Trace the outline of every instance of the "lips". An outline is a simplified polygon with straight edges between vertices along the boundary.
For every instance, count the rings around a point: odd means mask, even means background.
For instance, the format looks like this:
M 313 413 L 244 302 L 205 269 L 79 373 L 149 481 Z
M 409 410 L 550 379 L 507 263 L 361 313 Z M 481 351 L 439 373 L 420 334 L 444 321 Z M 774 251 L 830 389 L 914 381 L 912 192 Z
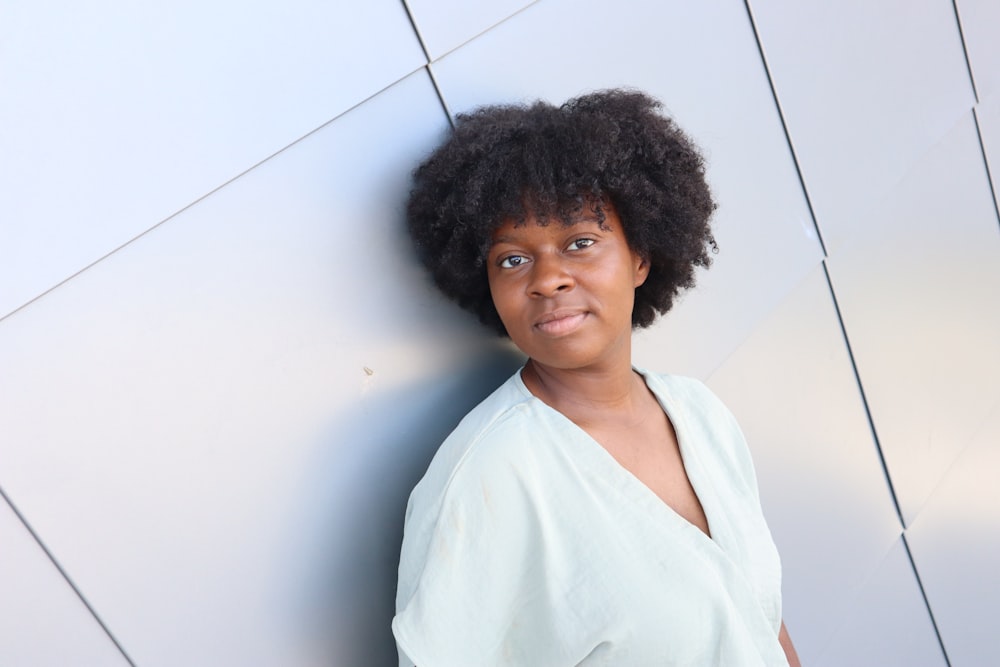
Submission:
M 586 311 L 571 309 L 561 309 L 544 314 L 535 324 L 535 328 L 546 335 L 557 336 L 564 335 L 573 332 L 581 325 L 588 315 Z

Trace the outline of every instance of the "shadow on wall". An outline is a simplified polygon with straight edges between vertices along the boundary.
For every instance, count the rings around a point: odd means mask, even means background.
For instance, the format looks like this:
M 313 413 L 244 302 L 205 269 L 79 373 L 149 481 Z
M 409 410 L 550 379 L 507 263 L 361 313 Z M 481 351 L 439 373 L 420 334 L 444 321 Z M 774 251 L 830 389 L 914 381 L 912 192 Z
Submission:
M 305 567 L 308 581 L 303 581 L 311 642 L 325 663 L 342 667 L 372 667 L 398 665 L 390 624 L 394 614 L 396 581 L 406 503 L 411 490 L 423 474 L 437 448 L 464 415 L 518 369 L 524 360 L 510 347 L 494 345 L 460 371 L 423 381 L 419 385 L 366 396 L 355 411 L 334 427 L 319 459 L 314 461 L 305 501 L 317 503 L 311 510 L 317 517 L 315 525 L 328 527 L 326 534 L 319 536 Z

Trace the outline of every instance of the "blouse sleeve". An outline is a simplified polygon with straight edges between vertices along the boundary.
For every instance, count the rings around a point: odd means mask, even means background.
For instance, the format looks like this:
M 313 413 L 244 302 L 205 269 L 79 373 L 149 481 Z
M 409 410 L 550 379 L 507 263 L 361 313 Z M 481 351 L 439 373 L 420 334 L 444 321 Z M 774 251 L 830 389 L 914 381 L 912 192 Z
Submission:
M 547 590 L 548 573 L 539 514 L 532 500 L 531 466 L 508 457 L 485 455 L 453 472 L 441 492 L 433 492 L 433 480 L 418 485 L 410 499 L 401 555 L 395 617 L 392 626 L 399 650 L 401 667 L 415 664 L 424 667 L 456 667 L 527 664 L 559 665 L 558 601 Z

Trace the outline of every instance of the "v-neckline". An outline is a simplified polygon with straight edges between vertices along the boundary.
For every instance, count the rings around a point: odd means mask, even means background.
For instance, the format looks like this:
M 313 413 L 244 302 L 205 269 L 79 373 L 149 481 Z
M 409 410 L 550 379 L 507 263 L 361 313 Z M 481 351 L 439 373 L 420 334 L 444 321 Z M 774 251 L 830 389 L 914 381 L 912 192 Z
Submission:
M 723 518 L 715 509 L 713 496 L 695 448 L 691 445 L 687 427 L 677 406 L 669 405 L 671 399 L 650 384 L 651 378 L 645 370 L 632 366 L 633 370 L 642 378 L 645 385 L 651 392 L 673 428 L 685 473 L 704 514 L 709 529 L 707 533 L 683 516 L 615 458 L 610 452 L 582 428 L 562 413 L 543 401 L 529 390 L 521 375 L 523 368 L 514 375 L 520 390 L 527 396 L 568 424 L 580 441 L 585 443 L 619 477 L 625 480 L 631 490 L 628 495 L 641 497 L 644 504 L 660 507 L 659 513 L 665 512 L 669 520 L 685 530 L 697 533 L 696 540 L 700 540 L 702 544 L 724 552 L 725 537 L 721 543 L 718 538 L 727 532 Z M 705 503 L 705 498 L 710 498 L 709 502 Z

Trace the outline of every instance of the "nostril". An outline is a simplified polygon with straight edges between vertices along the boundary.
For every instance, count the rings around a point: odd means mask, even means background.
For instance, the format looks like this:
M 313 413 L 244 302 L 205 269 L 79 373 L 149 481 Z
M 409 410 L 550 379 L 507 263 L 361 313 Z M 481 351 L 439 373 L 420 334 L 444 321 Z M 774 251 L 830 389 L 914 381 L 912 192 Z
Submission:
M 529 291 L 534 294 L 545 296 L 563 292 L 572 289 L 574 281 L 567 268 L 558 258 L 543 256 L 535 257 L 531 265 L 531 274 Z

